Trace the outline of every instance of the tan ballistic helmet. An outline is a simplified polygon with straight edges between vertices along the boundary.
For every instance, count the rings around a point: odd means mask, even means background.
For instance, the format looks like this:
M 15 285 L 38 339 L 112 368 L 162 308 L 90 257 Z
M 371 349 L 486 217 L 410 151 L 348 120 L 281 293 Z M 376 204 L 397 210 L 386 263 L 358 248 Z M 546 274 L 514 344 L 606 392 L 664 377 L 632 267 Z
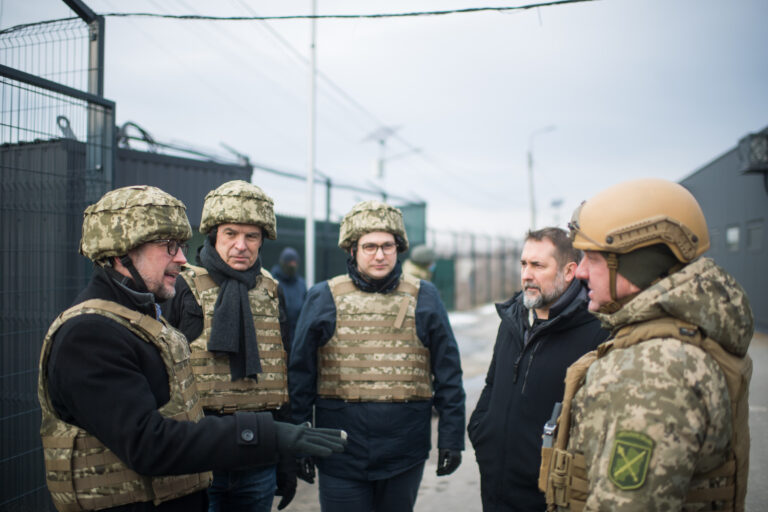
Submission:
M 208 193 L 205 198 L 202 213 L 200 232 L 204 234 L 220 224 L 229 223 L 258 225 L 262 227 L 268 239 L 276 240 L 276 224 L 273 200 L 259 187 L 241 180 L 233 180 L 225 183 Z
M 710 245 L 706 220 L 698 203 L 691 193 L 679 184 L 661 179 L 641 179 L 623 183 L 607 188 L 577 208 L 569 224 L 574 248 L 591 251 L 625 254 L 641 248 L 657 244 L 665 244 L 680 262 L 687 264 L 705 252 Z
M 80 253 L 95 262 L 111 257 L 125 255 L 130 250 L 146 242 L 159 239 L 188 240 L 192 234 L 190 225 L 187 218 L 185 205 L 179 200 L 158 188 L 150 186 L 128 186 L 108 192 L 96 203 L 85 209 L 80 246 Z
M 371 200 L 358 203 L 346 214 L 341 224 L 338 246 L 347 252 L 360 237 L 368 233 L 378 231 L 388 232 L 400 237 L 404 242 L 402 246 L 398 246 L 398 252 L 405 252 L 408 248 L 408 241 L 403 222 L 402 213 L 399 209 L 377 200 Z

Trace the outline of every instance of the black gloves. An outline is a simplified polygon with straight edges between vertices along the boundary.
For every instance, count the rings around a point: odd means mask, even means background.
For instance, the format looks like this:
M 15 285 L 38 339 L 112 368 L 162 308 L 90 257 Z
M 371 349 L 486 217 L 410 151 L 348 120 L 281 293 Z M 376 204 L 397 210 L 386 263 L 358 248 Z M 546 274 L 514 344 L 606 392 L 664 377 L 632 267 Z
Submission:
M 277 489 L 274 495 L 282 497 L 276 509 L 281 510 L 288 506 L 296 494 L 297 484 L 297 466 L 296 461 L 292 455 L 282 456 L 278 464 L 276 473 L 277 479 Z
M 313 459 L 310 457 L 302 457 L 297 460 L 298 468 L 298 477 L 310 484 L 314 484 L 315 472 L 315 467 Z
M 347 433 L 339 429 L 319 428 L 311 428 L 308 424 L 302 425 L 295 425 L 283 422 L 275 421 L 275 425 L 277 436 L 278 450 L 282 455 L 295 454 L 304 454 L 323 457 L 328 456 L 335 452 L 339 453 L 343 451 L 347 441 Z
M 439 476 L 444 476 L 453 473 L 460 465 L 462 458 L 460 451 L 447 449 L 439 449 L 437 469 L 436 474 Z

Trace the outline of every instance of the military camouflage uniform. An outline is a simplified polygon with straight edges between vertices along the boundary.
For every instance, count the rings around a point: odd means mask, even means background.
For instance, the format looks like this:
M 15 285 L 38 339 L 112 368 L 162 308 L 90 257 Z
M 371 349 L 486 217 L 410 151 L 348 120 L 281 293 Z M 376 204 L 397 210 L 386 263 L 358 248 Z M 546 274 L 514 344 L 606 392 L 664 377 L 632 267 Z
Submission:
M 597 359 L 589 366 L 583 386 L 576 392 L 571 407 L 571 423 L 568 452 L 584 454 L 589 485 L 584 510 L 596 511 L 709 510 L 711 505 L 697 504 L 683 505 L 693 477 L 721 466 L 731 455 L 733 434 L 731 401 L 723 372 L 713 358 L 696 346 L 679 341 L 676 337 L 650 339 L 624 347 L 615 338 L 597 349 Z M 701 258 L 642 292 L 617 312 L 610 315 L 598 314 L 605 327 L 615 333 L 625 326 L 640 328 L 653 321 L 670 317 L 691 324 L 737 358 L 744 358 L 753 333 L 752 313 L 743 290 L 734 279 L 709 259 Z M 709 485 L 719 485 L 715 478 Z
M 429 269 L 418 265 L 409 259 L 404 262 L 403 267 L 403 273 L 407 275 L 413 276 L 415 278 L 425 280 L 431 280 L 431 273 Z

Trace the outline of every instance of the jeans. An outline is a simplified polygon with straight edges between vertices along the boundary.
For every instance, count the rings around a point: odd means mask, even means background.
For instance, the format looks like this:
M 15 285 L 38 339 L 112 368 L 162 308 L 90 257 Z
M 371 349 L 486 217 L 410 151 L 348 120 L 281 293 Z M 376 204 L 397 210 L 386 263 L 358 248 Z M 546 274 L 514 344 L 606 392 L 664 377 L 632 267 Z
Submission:
M 276 466 L 272 465 L 252 469 L 232 471 L 214 471 L 212 484 L 208 491 L 209 505 L 208 512 L 267 512 L 271 511 L 274 494 L 277 488 L 276 477 Z
M 354 480 L 336 477 L 320 472 L 319 477 L 319 491 L 321 508 L 322 512 L 411 512 L 414 507 L 425 464 L 423 462 L 403 472 L 383 480 L 367 481 Z

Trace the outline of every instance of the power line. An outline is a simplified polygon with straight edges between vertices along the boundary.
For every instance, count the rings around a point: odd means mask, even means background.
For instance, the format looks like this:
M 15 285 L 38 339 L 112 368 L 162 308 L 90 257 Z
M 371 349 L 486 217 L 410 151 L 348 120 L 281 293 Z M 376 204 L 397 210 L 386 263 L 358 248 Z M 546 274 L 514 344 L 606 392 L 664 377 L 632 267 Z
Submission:
M 150 17 L 193 20 L 215 20 L 219 21 L 290 20 L 323 19 L 375 19 L 434 16 L 454 14 L 464 14 L 480 12 L 501 12 L 531 9 L 569 4 L 596 1 L 594 0 L 555 0 L 557 1 L 535 3 L 518 6 L 476 7 L 458 9 L 396 13 L 352 14 L 303 15 L 263 16 L 219 16 L 197 15 L 173 15 L 141 12 L 133 13 L 102 13 L 101 15 L 107 17 Z

